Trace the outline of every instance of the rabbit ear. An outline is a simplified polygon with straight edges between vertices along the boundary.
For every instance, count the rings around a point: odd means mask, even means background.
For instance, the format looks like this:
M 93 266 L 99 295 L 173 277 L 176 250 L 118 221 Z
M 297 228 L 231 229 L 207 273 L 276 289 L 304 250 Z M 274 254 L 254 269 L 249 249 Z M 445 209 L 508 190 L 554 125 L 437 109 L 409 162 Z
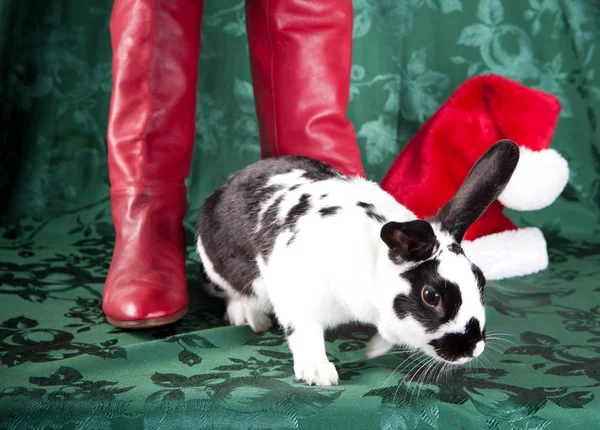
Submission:
M 447 231 L 457 243 L 461 242 L 467 230 L 500 195 L 508 183 L 519 161 L 519 147 L 512 140 L 500 140 L 488 149 L 478 160 L 471 169 L 463 183 L 452 199 L 439 211 L 434 220 L 439 222 L 442 230 Z
M 407 222 L 389 222 L 382 227 L 380 237 L 390 250 L 390 256 L 399 261 L 423 261 L 431 257 L 437 248 L 438 243 L 434 232 L 431 225 L 427 222 L 422 220 L 415 220 Z

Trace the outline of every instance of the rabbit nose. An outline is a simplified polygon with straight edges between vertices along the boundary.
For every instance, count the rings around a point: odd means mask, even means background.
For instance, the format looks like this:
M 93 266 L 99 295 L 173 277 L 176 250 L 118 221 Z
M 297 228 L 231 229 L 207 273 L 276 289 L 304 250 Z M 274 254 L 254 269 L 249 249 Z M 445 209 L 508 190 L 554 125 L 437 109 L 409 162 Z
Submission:
M 473 358 L 475 358 L 481 355 L 481 353 L 484 351 L 485 343 L 483 340 L 477 343 L 474 349 L 472 354 Z

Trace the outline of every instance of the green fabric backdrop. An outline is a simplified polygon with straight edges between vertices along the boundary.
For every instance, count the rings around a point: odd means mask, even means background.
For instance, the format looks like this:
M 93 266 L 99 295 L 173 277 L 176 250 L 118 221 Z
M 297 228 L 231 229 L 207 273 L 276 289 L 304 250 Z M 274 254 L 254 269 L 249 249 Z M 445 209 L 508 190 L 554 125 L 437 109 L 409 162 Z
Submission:
M 465 79 L 476 74 L 494 72 L 557 95 L 564 105 L 552 145 L 570 161 L 571 177 L 565 192 L 550 208 L 530 213 L 508 213 L 518 224 L 540 226 L 548 238 L 551 266 L 541 274 L 487 284 L 488 329 L 502 331 L 477 363 L 438 380 L 431 371 L 425 385 L 415 383 L 425 372 L 415 374 L 420 357 L 390 356 L 365 362 L 364 349 L 370 331 L 352 326 L 331 334 L 326 347 L 340 374 L 341 385 L 330 389 L 310 387 L 294 381 L 291 358 L 280 329 L 258 336 L 245 327 L 231 328 L 222 320 L 223 305 L 202 296 L 193 239 L 195 219 L 206 195 L 234 171 L 259 158 L 258 136 L 248 62 L 243 0 L 206 1 L 198 88 L 197 135 L 192 171 L 189 178 L 188 265 L 191 311 L 179 324 L 145 332 L 127 333 L 108 326 L 101 311 L 101 293 L 111 256 L 114 232 L 110 216 L 105 135 L 111 87 L 110 2 L 101 0 L 0 1 L 0 94 L 1 102 L 0 202 L 0 428 L 311 428 L 415 428 L 540 429 L 593 428 L 600 420 L 600 256 L 598 235 L 600 212 L 600 145 L 597 124 L 600 114 L 600 3 L 582 0 L 355 0 L 354 54 L 349 114 L 357 133 L 368 177 L 379 181 L 406 142 Z

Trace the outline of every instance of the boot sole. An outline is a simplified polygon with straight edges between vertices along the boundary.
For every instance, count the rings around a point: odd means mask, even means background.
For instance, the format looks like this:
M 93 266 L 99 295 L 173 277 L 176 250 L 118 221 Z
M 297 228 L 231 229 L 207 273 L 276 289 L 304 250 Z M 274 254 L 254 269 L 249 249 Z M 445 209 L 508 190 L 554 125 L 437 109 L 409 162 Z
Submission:
M 130 329 L 142 329 L 149 328 L 158 327 L 170 324 L 175 322 L 182 318 L 188 311 L 187 306 L 185 309 L 169 316 L 160 318 L 152 319 L 139 320 L 129 321 L 123 321 L 115 320 L 107 316 L 106 317 L 107 321 L 112 325 L 119 328 Z

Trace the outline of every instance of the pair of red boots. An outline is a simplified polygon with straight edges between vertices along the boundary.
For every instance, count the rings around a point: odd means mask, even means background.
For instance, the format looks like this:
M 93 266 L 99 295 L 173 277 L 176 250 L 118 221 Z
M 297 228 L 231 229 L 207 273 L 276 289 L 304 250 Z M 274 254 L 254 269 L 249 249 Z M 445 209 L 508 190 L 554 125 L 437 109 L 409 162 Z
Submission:
M 108 157 L 111 187 L 112 215 L 117 235 L 111 264 L 104 289 L 103 310 L 110 324 L 125 328 L 142 328 L 172 323 L 187 313 L 188 302 L 185 260 L 186 245 L 182 221 L 187 209 L 185 180 L 190 171 L 195 134 L 196 89 L 201 41 L 202 0 L 115 0 L 110 27 L 113 47 L 113 84 L 108 131 Z M 364 176 L 354 128 L 345 115 L 349 99 L 353 19 L 352 0 L 246 0 L 246 15 L 251 68 L 260 134 L 262 158 L 295 153 L 328 162 L 344 174 Z M 400 156 L 382 183 L 383 187 L 421 217 L 433 214 L 461 183 L 471 165 L 488 147 L 501 137 L 511 138 L 535 151 L 548 147 L 559 108 L 555 99 L 501 78 L 476 78 L 467 92 L 452 99 L 428 122 Z M 491 208 L 493 225 L 480 231 L 488 235 L 516 227 L 501 215 L 500 203 Z M 512 106 L 502 106 L 509 100 L 495 90 L 508 85 L 519 100 Z M 521 130 L 533 111 L 546 118 L 526 133 Z M 498 129 L 496 118 L 505 114 L 510 107 L 515 113 Z M 430 194 L 423 197 L 423 184 L 433 187 L 435 198 Z M 456 166 L 454 177 L 448 177 L 449 163 Z M 432 149 L 440 152 L 432 158 L 427 155 Z M 496 110 L 488 106 L 501 98 Z

